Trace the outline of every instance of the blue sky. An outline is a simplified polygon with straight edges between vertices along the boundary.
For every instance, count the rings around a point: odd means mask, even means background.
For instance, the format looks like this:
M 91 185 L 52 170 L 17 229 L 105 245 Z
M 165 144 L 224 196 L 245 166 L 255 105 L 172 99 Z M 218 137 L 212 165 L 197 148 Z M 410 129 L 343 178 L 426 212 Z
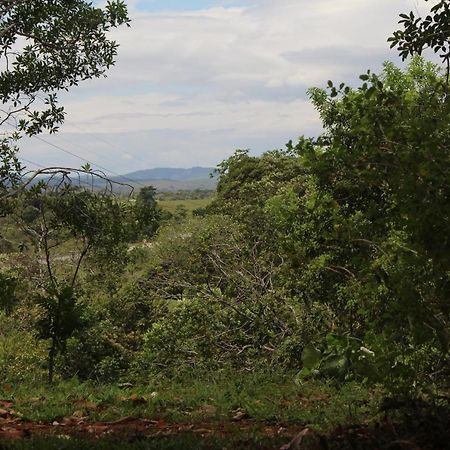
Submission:
M 121 28 L 112 32 L 111 37 L 120 43 L 117 65 L 108 73 L 108 78 L 88 81 L 60 96 L 68 116 L 58 135 L 43 136 L 45 140 L 90 161 L 120 173 L 155 167 L 214 166 L 240 148 L 249 148 L 255 154 L 276 148 L 282 148 L 286 142 L 303 134 L 309 136 L 317 135 L 321 129 L 320 121 L 305 93 L 310 86 L 325 86 L 328 79 L 353 84 L 358 83 L 358 75 L 369 69 L 379 72 L 385 59 L 400 63 L 394 50 L 389 50 L 386 40 L 397 27 L 398 14 L 418 8 L 425 11 L 429 4 L 421 0 L 183 0 L 127 0 L 132 23 L 130 28 Z M 22 143 L 24 158 L 46 165 L 79 165 L 83 162 L 41 141 L 33 139 Z

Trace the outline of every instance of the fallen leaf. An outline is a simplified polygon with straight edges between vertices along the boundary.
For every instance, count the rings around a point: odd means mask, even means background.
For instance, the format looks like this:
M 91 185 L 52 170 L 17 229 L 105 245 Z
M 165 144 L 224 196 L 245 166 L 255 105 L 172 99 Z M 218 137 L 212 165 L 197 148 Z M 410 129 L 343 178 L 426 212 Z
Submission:
M 3 408 L 11 408 L 14 404 L 13 402 L 5 400 L 0 400 L 0 406 Z
M 73 417 L 64 417 L 62 421 L 62 424 L 65 425 L 77 425 L 83 423 L 83 421 L 84 417 L 78 418 L 79 417 L 75 417 L 71 416 Z
M 99 409 L 99 405 L 93 402 L 88 401 L 84 400 L 79 400 L 73 403 L 78 407 L 78 408 L 91 411 L 96 411 Z
M 156 427 L 160 429 L 166 428 L 167 427 L 167 423 L 163 420 L 161 419 L 157 421 Z
M 206 404 L 207 405 L 203 405 L 199 408 L 198 412 L 205 415 L 215 415 L 217 411 L 217 409 L 216 407 L 212 405 Z
M 233 412 L 234 414 L 232 418 L 232 420 L 237 421 L 239 421 L 249 417 L 249 414 L 244 410 L 240 408 Z
M 87 428 L 88 433 L 92 433 L 99 434 L 105 433 L 109 431 L 109 426 L 102 424 L 94 424 L 96 425 L 92 425 Z

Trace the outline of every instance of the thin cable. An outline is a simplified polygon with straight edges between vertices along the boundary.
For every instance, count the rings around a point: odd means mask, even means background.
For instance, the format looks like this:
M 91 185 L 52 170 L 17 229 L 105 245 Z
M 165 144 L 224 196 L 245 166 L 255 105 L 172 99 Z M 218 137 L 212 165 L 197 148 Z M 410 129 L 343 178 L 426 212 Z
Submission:
M 71 151 L 68 150 L 56 144 L 52 143 L 37 135 L 33 135 L 32 137 L 57 149 L 76 158 L 93 166 L 95 166 L 106 172 L 114 175 L 124 180 L 137 185 L 141 187 L 145 187 L 147 186 L 135 180 L 130 179 L 107 168 L 84 158 Z M 16 126 L 8 121 L 7 122 L 13 129 Z
M 27 159 L 23 157 L 19 156 L 19 159 L 35 166 L 44 169 L 47 167 L 40 164 L 33 161 Z M 91 188 L 92 188 L 92 183 L 87 182 L 89 181 L 83 181 L 80 177 L 78 180 L 78 183 L 83 184 Z
M 40 168 L 44 168 L 45 170 L 45 166 L 44 166 L 40 164 L 29 160 L 23 157 L 19 156 L 19 160 L 20 159 L 28 163 Z
M 116 145 L 117 144 L 112 143 L 105 139 L 95 134 L 89 132 L 73 122 L 71 122 L 67 124 L 70 126 L 70 125 L 76 128 L 86 134 L 101 142 L 105 143 L 111 147 L 112 147 L 122 152 L 125 152 L 125 150 Z M 133 159 L 146 163 L 145 162 L 142 158 L 137 157 L 134 155 L 132 155 Z
M 137 184 L 142 187 L 146 186 L 142 184 L 117 173 L 105 167 L 100 165 L 80 156 L 75 153 L 68 150 L 56 144 L 50 142 L 46 140 L 39 136 L 34 135 L 33 137 L 40 141 L 76 158 L 93 166 L 95 166 L 108 173 L 110 173 L 121 178 L 126 181 Z

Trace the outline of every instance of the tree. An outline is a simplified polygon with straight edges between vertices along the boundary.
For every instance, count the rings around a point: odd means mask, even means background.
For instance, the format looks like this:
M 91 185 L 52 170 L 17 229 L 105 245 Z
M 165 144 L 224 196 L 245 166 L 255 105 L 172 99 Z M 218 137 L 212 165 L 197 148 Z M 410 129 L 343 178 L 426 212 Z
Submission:
M 57 131 L 59 126 L 64 120 L 64 108 L 58 105 L 58 91 L 65 90 L 77 85 L 81 81 L 102 76 L 114 63 L 118 45 L 115 41 L 107 40 L 107 32 L 112 28 L 129 22 L 126 7 L 122 0 L 108 1 L 104 10 L 93 7 L 91 3 L 81 0 L 3 0 L 0 6 L 0 100 L 3 105 L 0 114 L 0 126 L 10 125 L 18 129 L 12 133 L 5 131 L 0 141 L 0 196 L 3 198 L 6 191 L 20 180 L 21 166 L 17 159 L 17 142 L 23 134 L 32 136 L 47 130 L 52 133 Z
M 91 192 L 74 185 L 69 178 L 73 169 L 54 167 L 27 174 L 22 182 L 22 168 L 17 158 L 17 143 L 23 135 L 33 136 L 46 130 L 53 134 L 64 121 L 64 109 L 58 103 L 58 91 L 69 89 L 88 79 L 102 77 L 114 63 L 119 45 L 106 37 L 110 29 L 129 22 L 126 7 L 122 0 L 108 1 L 104 9 L 93 7 L 91 3 L 83 0 L 4 0 L 0 6 L 0 99 L 3 105 L 0 115 L 0 127 L 13 126 L 14 132 L 5 131 L 0 141 L 0 214 L 10 212 L 8 200 L 13 196 L 20 197 L 20 201 L 28 206 L 27 214 L 19 221 L 44 257 L 44 267 L 37 301 L 43 309 L 43 317 L 38 326 L 41 338 L 50 339 L 49 358 L 49 380 L 53 378 L 55 357 L 64 350 L 66 341 L 81 324 L 80 308 L 77 302 L 76 290 L 81 264 L 90 253 L 101 253 L 103 259 L 116 257 L 123 248 L 123 233 L 120 207 L 108 194 L 112 185 L 104 176 L 85 167 L 78 171 L 78 178 L 84 174 L 103 183 L 104 192 Z M 55 248 L 68 238 L 76 242 L 79 248 L 72 267 L 55 257 Z M 32 186 L 39 175 L 47 176 L 46 181 Z
M 424 50 L 428 48 L 434 51 L 441 58 L 446 69 L 446 84 L 449 85 L 450 69 L 450 3 L 446 0 L 441 0 L 430 9 L 430 14 L 424 18 L 415 16 L 414 12 L 400 14 L 401 19 L 399 23 L 403 24 L 403 30 L 397 30 L 388 40 L 391 44 L 391 48 L 397 47 L 400 55 L 404 61 L 410 55 L 421 55 Z
M 234 155 L 221 163 L 216 170 L 220 176 L 218 182 L 216 195 L 212 203 L 207 207 L 207 211 L 230 215 L 235 218 L 237 222 L 245 224 L 250 233 L 249 238 L 256 242 L 260 242 L 263 247 L 267 245 L 273 235 L 272 231 L 266 228 L 263 211 L 266 200 L 275 194 L 282 185 L 295 178 L 301 177 L 304 170 L 299 164 L 298 158 L 291 152 L 287 151 L 276 150 L 264 153 L 261 157 L 250 156 L 248 150 L 237 150 Z M 257 235 L 252 232 L 258 230 Z
M 292 285 L 308 299 L 319 298 L 331 305 L 337 317 L 341 333 L 367 340 L 386 361 L 382 368 L 396 367 L 389 376 L 406 380 L 405 386 L 424 372 L 417 368 L 425 363 L 424 357 L 417 358 L 417 348 L 428 348 L 427 355 L 435 355 L 443 361 L 449 350 L 448 328 L 450 321 L 447 299 L 450 294 L 450 280 L 448 274 L 450 247 L 448 231 L 450 224 L 450 110 L 442 70 L 416 56 L 404 72 L 388 62 L 382 74 L 362 74 L 362 86 L 356 90 L 329 82 L 328 90 L 312 89 L 310 95 L 321 116 L 325 131 L 316 141 L 302 140 L 293 148 L 309 175 L 307 184 L 292 184 L 268 202 L 267 209 L 284 249 L 286 260 L 298 276 Z
M 121 205 L 114 197 L 87 191 L 66 183 L 60 188 L 41 183 L 24 192 L 17 203 L 16 212 L 20 226 L 32 243 L 41 266 L 41 273 L 36 282 L 37 291 L 36 302 L 41 306 L 43 313 L 37 327 L 40 338 L 50 340 L 48 359 L 49 381 L 52 383 L 56 356 L 64 352 L 67 339 L 83 325 L 81 307 L 77 300 L 78 282 L 82 265 L 86 258 L 97 256 L 96 265 L 102 264 L 111 270 L 111 265 L 121 260 L 126 261 L 126 236 L 124 211 Z M 64 243 L 72 250 L 61 254 L 58 250 Z
M 141 188 L 138 194 L 134 206 L 135 226 L 136 234 L 145 237 L 149 237 L 153 236 L 159 227 L 161 216 L 160 210 L 158 208 L 156 197 L 156 189 L 152 186 L 148 186 Z

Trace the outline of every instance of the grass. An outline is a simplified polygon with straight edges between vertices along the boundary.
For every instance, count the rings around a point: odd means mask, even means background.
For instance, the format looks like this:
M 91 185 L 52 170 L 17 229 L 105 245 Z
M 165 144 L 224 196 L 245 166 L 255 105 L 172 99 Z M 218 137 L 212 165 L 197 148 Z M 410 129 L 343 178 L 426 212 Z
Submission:
M 177 209 L 181 207 L 186 209 L 187 213 L 190 215 L 192 214 L 193 210 L 206 207 L 212 200 L 212 198 L 206 198 L 204 199 L 196 199 L 174 200 L 158 200 L 158 204 L 162 209 L 167 211 L 171 213 L 175 213 Z
M 16 412 L 27 420 L 51 422 L 72 416 L 84 416 L 90 421 L 112 421 L 128 416 L 164 420 L 170 423 L 229 420 L 240 416 L 259 421 L 278 423 L 298 423 L 322 430 L 330 429 L 340 424 L 367 421 L 376 415 L 380 393 L 356 383 L 350 383 L 339 387 L 328 383 L 309 382 L 299 386 L 293 382 L 293 376 L 281 375 L 275 376 L 248 374 L 221 377 L 215 380 L 191 377 L 182 381 L 150 382 L 124 388 L 114 384 L 81 383 L 76 380 L 62 382 L 54 386 L 43 385 L 29 386 L 22 384 L 0 386 L 0 398 L 12 401 Z
M 294 383 L 294 374 L 274 374 L 228 373 L 186 377 L 181 380 L 149 380 L 136 385 L 126 384 L 112 384 L 82 383 L 75 379 L 64 381 L 54 385 L 16 383 L 0 384 L 0 398 L 4 402 L 10 402 L 15 415 L 31 423 L 65 423 L 65 419 L 81 418 L 87 426 L 70 434 L 65 427 L 48 426 L 47 435 L 32 434 L 32 438 L 0 442 L 0 450 L 16 450 L 25 449 L 46 450 L 123 449 L 127 450 L 160 449 L 268 449 L 279 448 L 305 427 L 327 432 L 339 426 L 357 423 L 369 423 L 376 420 L 381 392 L 367 388 L 359 383 L 348 383 L 340 386 L 323 382 L 307 382 L 301 385 Z M 139 432 L 130 427 L 108 434 L 93 435 L 86 431 L 88 424 L 111 422 L 128 417 L 151 419 L 157 424 L 151 433 Z

